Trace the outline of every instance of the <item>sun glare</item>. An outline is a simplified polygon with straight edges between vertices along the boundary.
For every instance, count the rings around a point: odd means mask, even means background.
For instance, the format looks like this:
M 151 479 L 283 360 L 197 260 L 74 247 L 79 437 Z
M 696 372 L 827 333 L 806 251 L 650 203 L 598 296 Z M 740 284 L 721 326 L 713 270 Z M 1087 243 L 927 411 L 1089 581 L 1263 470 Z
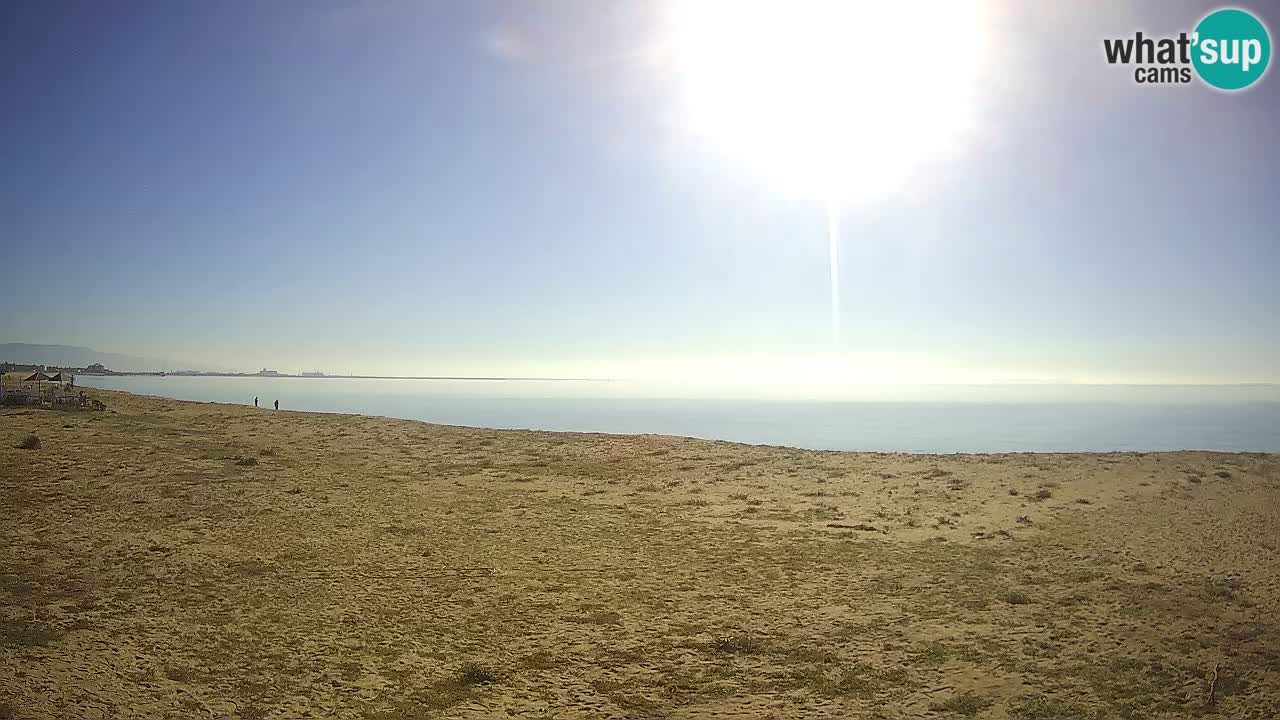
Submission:
M 669 11 L 667 34 L 683 126 L 778 191 L 831 203 L 855 202 L 875 198 L 902 186 L 927 161 L 945 154 L 973 127 L 979 81 L 986 53 L 987 6 L 978 0 L 946 0 L 922 3 L 842 0 L 675 0 Z

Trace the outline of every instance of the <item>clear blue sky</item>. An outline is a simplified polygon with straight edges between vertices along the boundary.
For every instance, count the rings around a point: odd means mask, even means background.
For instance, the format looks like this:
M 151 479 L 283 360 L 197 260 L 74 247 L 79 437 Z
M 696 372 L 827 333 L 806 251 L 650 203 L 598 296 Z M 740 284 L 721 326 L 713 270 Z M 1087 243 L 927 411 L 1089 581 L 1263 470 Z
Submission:
M 525 2 L 162 2 L 17 2 L 6 5 L 0 28 L 0 230 L 5 256 L 0 341 L 73 344 L 164 359 L 170 365 L 340 372 L 656 376 L 732 368 L 736 374 L 812 372 L 841 381 L 1081 380 L 1111 382 L 1280 382 L 1280 77 L 1273 71 L 1250 91 L 1227 96 L 1198 84 L 1144 88 L 1103 60 L 1102 38 L 1188 30 L 1210 6 L 1200 2 L 1074 3 L 1066 10 L 1002 2 L 993 75 L 982 88 L 981 132 L 909 191 L 845 210 L 842 341 L 831 344 L 823 207 L 779 196 L 681 139 L 663 78 L 636 59 L 655 3 Z M 1276 6 L 1244 2 L 1273 27 L 1280 26 Z

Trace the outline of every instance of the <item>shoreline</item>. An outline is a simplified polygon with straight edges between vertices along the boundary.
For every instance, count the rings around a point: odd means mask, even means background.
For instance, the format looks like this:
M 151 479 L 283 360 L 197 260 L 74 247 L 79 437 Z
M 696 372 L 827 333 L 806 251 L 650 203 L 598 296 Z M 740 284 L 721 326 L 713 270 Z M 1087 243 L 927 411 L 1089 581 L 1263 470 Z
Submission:
M 179 372 L 158 371 L 120 372 L 106 373 L 78 373 L 77 376 L 92 377 L 209 377 L 232 378 L 273 379 L 364 379 L 387 380 L 440 380 L 451 381 L 572 382 L 606 383 L 617 382 L 617 379 L 607 378 L 535 377 L 495 376 L 414 376 L 350 375 L 323 375 L 278 373 L 265 375 L 256 373 Z
M 1280 452 L 1280 434 L 1246 429 L 1280 421 L 1280 402 L 1147 402 L 965 401 L 802 400 L 568 396 L 562 397 L 521 396 L 408 395 L 398 404 L 376 394 L 362 402 L 345 395 L 284 397 L 285 411 L 381 417 L 480 429 L 511 429 L 620 435 L 650 434 L 769 447 L 782 447 L 831 452 L 871 452 L 925 455 L 977 455 L 1023 453 L 1082 453 L 1223 452 L 1245 454 Z M 212 402 L 229 406 L 252 407 L 250 401 L 223 389 L 185 392 L 142 387 L 121 391 L 82 385 L 88 389 L 189 402 Z M 1156 408 L 1185 414 L 1180 422 L 1164 428 L 1165 434 L 1139 430 L 1165 417 Z M 1093 432 L 1091 426 L 1112 419 L 1113 412 L 1131 424 L 1118 435 Z M 1186 425 L 1194 412 L 1216 413 L 1218 425 Z M 767 419 L 773 412 L 785 419 L 782 426 L 771 427 Z M 1165 439 L 1189 430 L 1179 447 Z M 985 441 L 979 427 L 1003 442 Z M 1201 441 L 1197 447 L 1186 441 L 1192 437 Z
M 817 448 L 744 442 L 725 439 L 663 433 L 633 433 L 602 431 L 546 430 L 531 428 L 503 428 L 479 425 L 452 424 L 397 416 L 352 412 L 284 408 L 278 411 L 266 406 L 256 407 L 246 403 L 182 399 L 120 390 L 85 387 L 86 391 L 193 405 L 211 405 L 252 410 L 258 412 L 279 412 L 300 415 L 334 416 L 376 419 L 419 424 L 449 429 L 487 431 L 502 433 L 530 433 L 575 436 L 600 436 L 620 438 L 662 438 L 710 443 L 751 449 L 795 451 L 810 453 L 879 456 L 911 456 L 949 458 L 973 458 L 1015 456 L 1130 456 L 1139 457 L 1187 453 L 1196 454 L 1280 457 L 1280 451 L 1225 450 L 1194 448 L 1159 450 L 1114 450 L 1092 451 L 1060 450 L 1020 450 L 985 452 L 932 452 L 901 450 L 896 451 Z
M 1280 704 L 1280 569 L 1272 562 L 1280 535 L 1280 455 L 1193 452 L 924 455 L 804 450 L 662 436 L 491 430 L 358 415 L 286 412 L 91 390 L 108 404 L 105 412 L 0 409 L 0 501 L 10 510 L 0 540 L 11 551 L 0 560 L 0 708 L 12 718 L 161 716 L 394 718 L 517 715 L 810 717 L 949 716 L 1032 720 L 1100 714 L 1151 717 L 1199 714 L 1216 667 L 1220 685 L 1214 708 L 1222 717 L 1259 716 Z M 39 436 L 38 450 L 17 449 L 27 435 Z

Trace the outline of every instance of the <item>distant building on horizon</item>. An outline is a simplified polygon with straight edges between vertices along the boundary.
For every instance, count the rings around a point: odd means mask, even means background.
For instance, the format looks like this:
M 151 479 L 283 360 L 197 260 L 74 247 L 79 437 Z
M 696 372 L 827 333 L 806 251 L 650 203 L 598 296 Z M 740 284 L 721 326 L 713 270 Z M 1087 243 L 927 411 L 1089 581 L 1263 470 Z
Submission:
M 312 372 L 302 372 L 301 375 L 303 377 L 326 377 L 325 373 L 318 371 L 314 371 Z
M 280 375 L 279 371 L 271 370 L 264 368 L 254 375 L 256 376 L 271 377 L 279 376 Z
M 42 364 L 19 363 L 4 362 L 0 364 L 0 371 L 9 372 L 14 371 L 41 372 L 46 370 L 46 366 Z

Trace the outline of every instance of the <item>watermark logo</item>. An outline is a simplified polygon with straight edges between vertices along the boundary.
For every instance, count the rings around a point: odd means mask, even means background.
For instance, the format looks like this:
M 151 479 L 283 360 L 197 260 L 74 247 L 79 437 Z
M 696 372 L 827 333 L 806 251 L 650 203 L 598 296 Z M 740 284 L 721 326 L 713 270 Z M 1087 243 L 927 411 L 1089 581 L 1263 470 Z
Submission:
M 1153 38 L 1138 32 L 1130 38 L 1103 39 L 1104 52 L 1108 63 L 1114 65 L 1135 65 L 1133 76 L 1137 84 L 1186 84 L 1192 81 L 1193 71 L 1204 83 L 1219 90 L 1236 91 L 1252 86 L 1265 74 L 1271 55 L 1271 40 L 1266 26 L 1253 14 L 1237 8 L 1218 9 L 1204 17 L 1191 33 L 1183 32 L 1174 37 Z
M 1248 87 L 1261 78 L 1269 63 L 1271 52 L 1270 38 L 1266 27 L 1252 14 L 1240 9 L 1222 9 L 1209 14 L 1196 27 L 1194 43 L 1200 52 L 1193 52 L 1191 59 L 1200 78 L 1213 87 L 1224 90 L 1238 90 Z

